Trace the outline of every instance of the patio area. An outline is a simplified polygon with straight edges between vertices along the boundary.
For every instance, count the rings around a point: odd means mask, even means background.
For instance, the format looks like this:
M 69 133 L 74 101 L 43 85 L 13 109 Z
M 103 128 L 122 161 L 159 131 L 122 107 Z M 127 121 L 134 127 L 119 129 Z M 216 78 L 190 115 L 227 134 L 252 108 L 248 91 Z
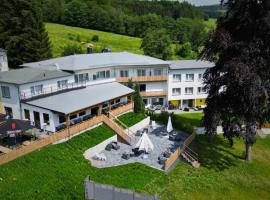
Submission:
M 98 168 L 104 168 L 122 165 L 138 162 L 160 170 L 163 170 L 164 163 L 158 161 L 160 156 L 164 158 L 164 154 L 166 151 L 166 156 L 170 156 L 170 154 L 174 152 L 176 148 L 180 146 L 181 142 L 185 140 L 188 136 L 188 134 L 177 130 L 173 130 L 169 135 L 166 130 L 166 126 L 158 124 L 156 124 L 156 128 L 148 133 L 147 134 L 154 147 L 153 150 L 148 153 L 142 153 L 139 155 L 134 155 L 133 148 L 134 150 L 136 143 L 140 140 L 141 136 L 133 136 L 133 145 L 131 146 L 118 142 L 119 148 L 118 150 L 112 149 L 109 151 L 104 148 L 97 154 L 103 158 L 99 160 L 94 157 L 89 155 L 93 155 L 90 149 L 85 152 L 84 155 L 86 159 L 90 160 L 92 165 Z M 177 135 L 177 141 L 172 139 Z M 128 155 L 128 158 L 124 157 L 123 159 L 123 155 Z M 142 133 L 145 127 L 140 130 Z

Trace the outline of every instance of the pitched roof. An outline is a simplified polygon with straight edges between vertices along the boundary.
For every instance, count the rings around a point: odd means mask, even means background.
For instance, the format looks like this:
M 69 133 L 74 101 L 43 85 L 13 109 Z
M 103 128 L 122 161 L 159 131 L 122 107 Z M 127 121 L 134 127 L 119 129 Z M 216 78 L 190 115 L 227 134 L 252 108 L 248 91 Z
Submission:
M 29 83 L 33 82 L 46 80 L 58 78 L 63 77 L 71 76 L 71 74 L 66 72 L 55 70 L 45 70 L 39 69 L 25 68 L 21 68 L 23 69 L 12 70 L 10 71 L 0 72 L 0 82 L 16 84 L 22 84 Z
M 175 61 L 170 61 L 171 65 L 170 63 L 170 69 L 192 69 L 209 68 L 214 67 L 215 64 L 211 62 L 207 61 L 199 60 L 179 60 Z
M 134 92 L 133 90 L 123 85 L 116 82 L 110 82 L 112 83 L 107 83 L 96 85 L 88 86 L 85 88 L 71 91 L 35 100 L 29 101 L 26 103 L 28 104 L 39 107 L 58 112 L 66 114 L 72 113 L 101 103 L 123 96 L 130 94 Z
M 116 53 L 102 53 L 86 54 L 74 55 L 47 60 L 38 62 L 30 63 L 26 63 L 22 65 L 23 67 L 42 68 L 58 69 L 70 71 L 75 71 L 89 69 L 108 67 L 130 66 L 159 65 L 168 65 L 169 63 L 160 59 L 155 58 L 143 55 L 139 55 L 131 53 L 125 52 L 120 52 Z

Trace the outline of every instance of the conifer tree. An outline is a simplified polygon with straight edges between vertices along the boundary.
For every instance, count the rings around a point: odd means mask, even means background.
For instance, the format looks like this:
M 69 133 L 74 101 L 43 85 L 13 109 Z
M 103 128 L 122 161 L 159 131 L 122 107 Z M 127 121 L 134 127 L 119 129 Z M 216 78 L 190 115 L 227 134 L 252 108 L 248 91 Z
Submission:
M 16 68 L 20 65 L 27 62 L 31 62 L 43 60 L 51 57 L 51 53 L 49 40 L 48 35 L 46 31 L 44 26 L 41 11 L 37 4 L 34 0 L 2 0 L 0 4 L 0 47 L 8 51 L 9 63 L 9 67 Z

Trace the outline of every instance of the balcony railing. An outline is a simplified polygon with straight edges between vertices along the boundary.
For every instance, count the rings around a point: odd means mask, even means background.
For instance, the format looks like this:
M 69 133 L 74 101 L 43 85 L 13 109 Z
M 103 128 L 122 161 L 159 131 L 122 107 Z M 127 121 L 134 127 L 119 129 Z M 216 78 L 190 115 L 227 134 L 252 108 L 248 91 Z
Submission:
M 167 96 L 167 91 L 144 91 L 139 93 L 141 93 L 141 96 L 146 97 L 162 96 Z
M 132 79 L 132 81 L 139 82 L 147 82 L 162 81 L 167 81 L 167 77 L 166 75 L 162 75 L 160 76 L 145 76 L 129 77 L 117 77 L 116 80 L 117 82 L 124 83 L 128 82 L 129 79 Z
M 67 91 L 81 88 L 86 87 L 86 82 L 81 82 L 77 83 L 70 83 L 63 87 L 52 86 L 50 87 L 43 87 L 43 89 L 39 92 L 32 93 L 31 91 L 27 92 L 21 92 L 20 95 L 20 99 L 22 100 L 26 100 L 39 97 L 46 96 L 56 93 L 64 92 Z M 30 88 L 29 89 L 30 91 Z

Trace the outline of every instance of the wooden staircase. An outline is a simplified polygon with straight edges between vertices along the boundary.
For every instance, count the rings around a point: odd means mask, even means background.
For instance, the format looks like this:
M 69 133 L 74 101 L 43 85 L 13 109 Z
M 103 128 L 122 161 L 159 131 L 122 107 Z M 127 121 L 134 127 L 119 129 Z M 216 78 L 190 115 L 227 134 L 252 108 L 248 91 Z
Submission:
M 182 158 L 187 162 L 191 164 L 194 168 L 199 168 L 200 166 L 200 164 L 198 160 L 198 154 L 192 150 L 187 146 L 184 146 L 183 150 L 181 154 Z
M 109 127 L 116 132 L 116 133 L 123 141 L 124 142 L 130 145 L 132 145 L 132 137 L 119 125 L 112 119 L 110 118 L 105 115 L 103 115 L 103 122 Z

